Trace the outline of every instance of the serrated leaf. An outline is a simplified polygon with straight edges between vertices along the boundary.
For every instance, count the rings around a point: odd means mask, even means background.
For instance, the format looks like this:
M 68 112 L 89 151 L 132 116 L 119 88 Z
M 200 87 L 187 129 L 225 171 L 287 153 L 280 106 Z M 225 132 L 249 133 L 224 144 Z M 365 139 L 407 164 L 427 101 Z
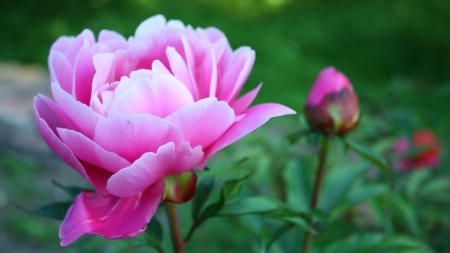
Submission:
M 200 219 L 200 214 L 213 188 L 214 184 L 214 176 L 211 175 L 206 177 L 198 184 L 196 193 L 194 196 L 192 203 L 192 216 L 194 220 L 196 220 Z
M 383 158 L 364 147 L 356 143 L 345 138 L 341 138 L 346 147 L 352 150 L 363 158 L 369 162 L 374 165 L 387 175 L 390 179 L 392 188 L 394 188 L 394 183 L 393 174 L 391 170 L 388 166 L 386 162 Z
M 17 207 L 21 210 L 34 214 L 41 216 L 55 219 L 63 221 L 65 217 L 68 210 L 72 204 L 72 202 L 55 202 L 57 203 L 48 204 L 32 210 L 21 207 Z
M 87 190 L 92 190 L 90 189 L 84 189 L 79 187 L 71 186 L 65 186 L 59 183 L 54 180 L 52 180 L 52 182 L 55 186 L 59 188 L 70 195 L 70 196 L 74 198 L 79 195 L 82 191 Z

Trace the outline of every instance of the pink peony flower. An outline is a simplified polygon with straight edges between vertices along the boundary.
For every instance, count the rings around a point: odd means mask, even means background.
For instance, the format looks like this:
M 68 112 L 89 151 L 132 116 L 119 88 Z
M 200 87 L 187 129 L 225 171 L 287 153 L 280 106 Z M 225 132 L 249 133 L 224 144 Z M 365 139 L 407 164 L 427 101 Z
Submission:
M 438 139 L 432 131 L 426 130 L 419 130 L 414 133 L 411 145 L 405 137 L 400 138 L 394 145 L 394 151 L 402 156 L 396 163 L 396 167 L 401 171 L 405 171 L 422 168 L 432 168 L 437 166 L 439 162 L 441 150 L 440 144 Z
M 113 31 L 101 30 L 97 43 L 91 30 L 85 30 L 76 37 L 60 37 L 51 48 L 48 62 L 50 71 L 54 101 L 41 95 L 37 96 L 34 101 L 37 126 L 48 146 L 64 161 L 90 182 L 95 188 L 95 192 L 85 191 L 77 196 L 60 227 L 61 246 L 68 245 L 83 234 L 97 234 L 109 239 L 132 237 L 144 231 L 148 222 L 154 214 L 163 195 L 180 192 L 179 188 L 165 190 L 165 177 L 189 173 L 192 168 L 202 169 L 210 156 L 259 127 L 272 117 L 296 113 L 292 110 L 279 104 L 261 104 L 249 108 L 262 85 L 241 97 L 237 97 L 251 70 L 255 57 L 254 51 L 248 47 L 241 47 L 233 51 L 223 33 L 215 28 L 195 29 L 176 20 L 166 21 L 162 15 L 156 15 L 140 24 L 132 38 L 126 39 Z M 183 202 L 177 198 L 193 195 L 189 193 L 176 196 L 170 201 Z M 171 183 L 171 187 L 180 187 Z
M 304 108 L 305 116 L 312 129 L 327 133 L 331 133 L 344 134 L 352 130 L 357 126 L 359 119 L 359 109 L 358 100 L 351 84 L 345 75 L 332 67 L 328 67 L 321 71 L 312 88 L 309 94 L 306 104 Z

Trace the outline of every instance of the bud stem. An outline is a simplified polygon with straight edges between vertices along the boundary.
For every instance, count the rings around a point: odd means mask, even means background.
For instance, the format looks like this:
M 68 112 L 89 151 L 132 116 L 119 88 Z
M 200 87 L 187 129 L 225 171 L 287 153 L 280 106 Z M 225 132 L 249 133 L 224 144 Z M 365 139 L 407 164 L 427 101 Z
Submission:
M 171 203 L 166 203 L 165 206 L 165 210 L 168 220 L 170 228 L 171 235 L 173 247 L 175 253 L 183 253 L 184 251 L 184 242 L 182 237 L 181 234 L 177 216 L 175 204 Z
M 319 161 L 318 168 L 315 180 L 313 192 L 311 202 L 310 210 L 317 208 L 319 196 L 322 188 L 323 180 L 325 173 L 325 167 L 329 148 L 329 144 L 330 140 L 328 135 L 323 135 L 323 139 L 319 153 Z M 311 251 L 314 241 L 314 235 L 310 232 L 306 232 L 305 238 L 304 240 L 303 247 L 300 253 L 308 253 Z M 309 225 L 314 227 L 312 220 Z

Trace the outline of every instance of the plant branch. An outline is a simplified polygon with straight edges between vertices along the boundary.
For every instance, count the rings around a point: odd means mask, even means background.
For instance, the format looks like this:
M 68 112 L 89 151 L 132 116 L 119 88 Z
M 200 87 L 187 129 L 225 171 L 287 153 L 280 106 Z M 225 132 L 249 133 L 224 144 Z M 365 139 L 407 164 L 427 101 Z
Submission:
M 191 227 L 187 235 L 184 240 L 184 243 L 187 244 L 191 238 L 193 234 L 197 227 L 202 223 L 197 220 L 194 220 L 194 222 Z
M 165 205 L 165 209 L 169 224 L 170 228 L 171 235 L 173 247 L 175 253 L 183 253 L 184 251 L 184 242 L 182 237 L 181 234 L 176 211 L 175 204 L 171 203 L 166 203 Z
M 324 135 L 319 153 L 319 162 L 316 176 L 314 186 L 311 202 L 310 209 L 311 211 L 317 207 L 322 186 L 325 173 L 325 167 L 329 148 L 329 144 L 330 140 L 328 135 Z M 301 253 L 308 253 L 311 251 L 314 241 L 314 236 L 311 232 L 307 232 Z M 308 224 L 314 228 L 313 220 Z

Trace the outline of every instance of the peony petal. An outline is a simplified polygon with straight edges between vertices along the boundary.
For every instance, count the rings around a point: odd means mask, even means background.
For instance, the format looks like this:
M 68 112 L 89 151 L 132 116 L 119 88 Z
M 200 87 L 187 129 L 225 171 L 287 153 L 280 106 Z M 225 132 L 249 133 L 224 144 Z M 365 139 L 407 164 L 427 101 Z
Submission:
M 241 47 L 234 52 L 223 67 L 222 71 L 223 75 L 220 81 L 220 85 L 218 91 L 217 97 L 222 100 L 229 102 L 238 95 L 252 68 L 255 58 L 255 52 L 248 47 Z
M 138 39 L 146 37 L 150 35 L 156 31 L 160 30 L 164 28 L 166 24 L 166 20 L 164 16 L 162 15 L 155 15 L 142 22 L 137 28 L 135 32 L 135 37 Z
M 184 85 L 171 75 L 162 75 L 154 72 L 152 79 L 146 78 L 141 78 L 135 81 L 132 86 L 116 97 L 108 112 L 108 117 L 110 118 L 119 113 L 125 113 L 148 114 L 163 118 L 180 108 L 192 104 L 194 101 L 188 89 Z
M 169 75 L 173 74 L 162 64 L 162 62 L 158 60 L 155 60 L 152 64 L 152 71 L 157 72 L 161 74 Z
M 76 38 L 73 38 L 73 41 L 71 45 L 65 48 L 65 51 L 62 51 L 66 56 L 69 62 L 73 65 L 74 65 L 78 54 L 80 50 L 86 43 L 90 45 L 96 44 L 95 43 L 95 37 L 92 31 L 88 29 L 84 29 Z
M 261 82 L 255 89 L 254 89 L 244 95 L 238 99 L 234 101 L 230 102 L 230 106 L 234 109 L 236 115 L 240 115 L 242 113 L 248 108 L 255 98 L 261 88 L 262 84 Z
M 90 104 L 91 92 L 93 83 L 93 79 L 95 72 L 95 70 L 92 57 L 93 57 L 91 47 L 86 41 L 84 45 L 80 50 L 77 56 L 74 67 L 73 86 L 74 84 L 73 90 L 74 89 L 73 93 L 76 100 L 84 104 L 88 105 Z
M 91 181 L 81 163 L 78 160 L 68 146 L 61 141 L 56 134 L 56 128 L 62 126 L 66 120 L 60 117 L 61 114 L 56 104 L 51 100 L 45 97 L 39 97 L 34 98 L 34 109 L 36 121 L 38 129 L 42 136 L 44 140 L 52 151 L 57 155 L 67 164 L 74 169 L 81 175 L 89 181 Z
M 174 28 L 181 29 L 185 29 L 185 26 L 183 22 L 179 20 L 169 20 L 166 25 L 167 28 Z
M 80 132 L 89 138 L 93 137 L 96 125 L 101 116 L 88 106 L 77 101 L 70 95 L 66 92 L 56 83 L 52 83 L 51 87 L 53 95 L 57 104 L 59 105 L 61 109 L 74 123 L 77 127 Z
M 121 169 L 127 167 L 132 164 L 126 160 L 114 153 L 106 151 L 97 144 L 90 139 L 79 133 L 71 130 L 59 128 L 58 133 L 61 139 L 71 150 L 78 158 L 86 162 L 99 167 L 103 169 L 107 170 L 112 173 L 116 173 Z
M 168 58 L 171 70 L 174 76 L 184 84 L 190 92 L 193 95 L 196 91 L 196 85 L 192 82 L 190 74 L 186 64 L 180 54 L 172 47 L 168 47 L 166 51 L 167 57 Z
M 51 82 L 57 82 L 65 92 L 72 94 L 72 80 L 73 70 L 72 66 L 67 59 L 65 55 L 60 52 L 56 51 L 51 51 L 48 62 Z
M 105 195 L 109 194 L 109 193 L 106 188 L 107 182 L 109 178 L 114 174 L 104 169 L 89 163 L 82 161 L 84 160 L 79 160 L 80 162 L 83 166 L 86 172 L 86 173 L 89 177 L 91 184 L 95 187 L 96 191 L 100 193 Z
M 232 125 L 235 120 L 234 111 L 230 108 L 228 104 L 222 101 L 219 101 L 215 98 L 208 98 L 206 99 L 202 99 L 191 105 L 181 108 L 165 119 L 175 124 L 180 130 L 183 136 L 184 140 L 189 141 L 193 147 L 200 145 L 205 149 L 218 138 Z
M 112 53 L 98 53 L 93 56 L 93 63 L 95 67 L 96 73 L 98 80 L 97 84 L 101 85 L 105 84 L 110 78 L 112 70 L 114 66 L 114 54 Z M 100 87 L 94 87 L 93 91 L 95 91 Z
M 170 142 L 174 142 L 177 148 L 182 142 L 182 135 L 175 125 L 166 120 L 151 115 L 145 114 L 140 115 L 136 114 L 118 114 L 113 117 L 108 119 L 104 118 L 100 119 L 95 132 L 94 142 L 96 142 L 106 150 L 115 153 L 131 162 L 135 161 L 145 153 L 150 152 L 156 152 L 159 147 Z
M 106 30 L 101 30 L 99 34 L 98 41 L 100 43 L 104 43 L 111 40 L 126 41 L 126 39 L 120 34 L 114 31 Z
M 156 182 L 169 175 L 182 173 L 191 169 L 197 165 L 202 160 L 203 152 L 200 145 L 193 149 L 190 148 L 190 144 L 185 141 L 178 152 L 176 152 L 174 143 L 168 143 L 158 148 L 157 154 L 149 152 L 145 154 L 137 160 L 130 166 L 121 170 L 115 174 L 109 179 L 107 187 L 108 191 L 112 194 L 121 197 L 127 197 L 137 194 Z
M 141 233 L 145 230 L 147 224 L 156 211 L 164 188 L 164 182 L 161 180 L 144 191 L 137 195 L 126 198 L 121 198 L 110 195 L 104 195 L 94 192 L 84 191 L 77 196 L 73 204 L 68 211 L 65 218 L 60 227 L 59 235 L 62 240 L 60 246 L 65 246 L 71 243 L 84 234 L 96 234 L 108 239 L 118 239 L 122 238 L 133 237 Z
M 295 114 L 296 112 L 289 108 L 279 104 L 267 103 L 254 106 L 245 111 L 246 114 L 244 118 L 234 124 L 210 147 L 206 150 L 204 150 L 205 153 L 203 161 L 203 166 L 206 162 L 206 159 L 213 154 L 251 132 L 265 123 L 271 118 L 288 114 Z

